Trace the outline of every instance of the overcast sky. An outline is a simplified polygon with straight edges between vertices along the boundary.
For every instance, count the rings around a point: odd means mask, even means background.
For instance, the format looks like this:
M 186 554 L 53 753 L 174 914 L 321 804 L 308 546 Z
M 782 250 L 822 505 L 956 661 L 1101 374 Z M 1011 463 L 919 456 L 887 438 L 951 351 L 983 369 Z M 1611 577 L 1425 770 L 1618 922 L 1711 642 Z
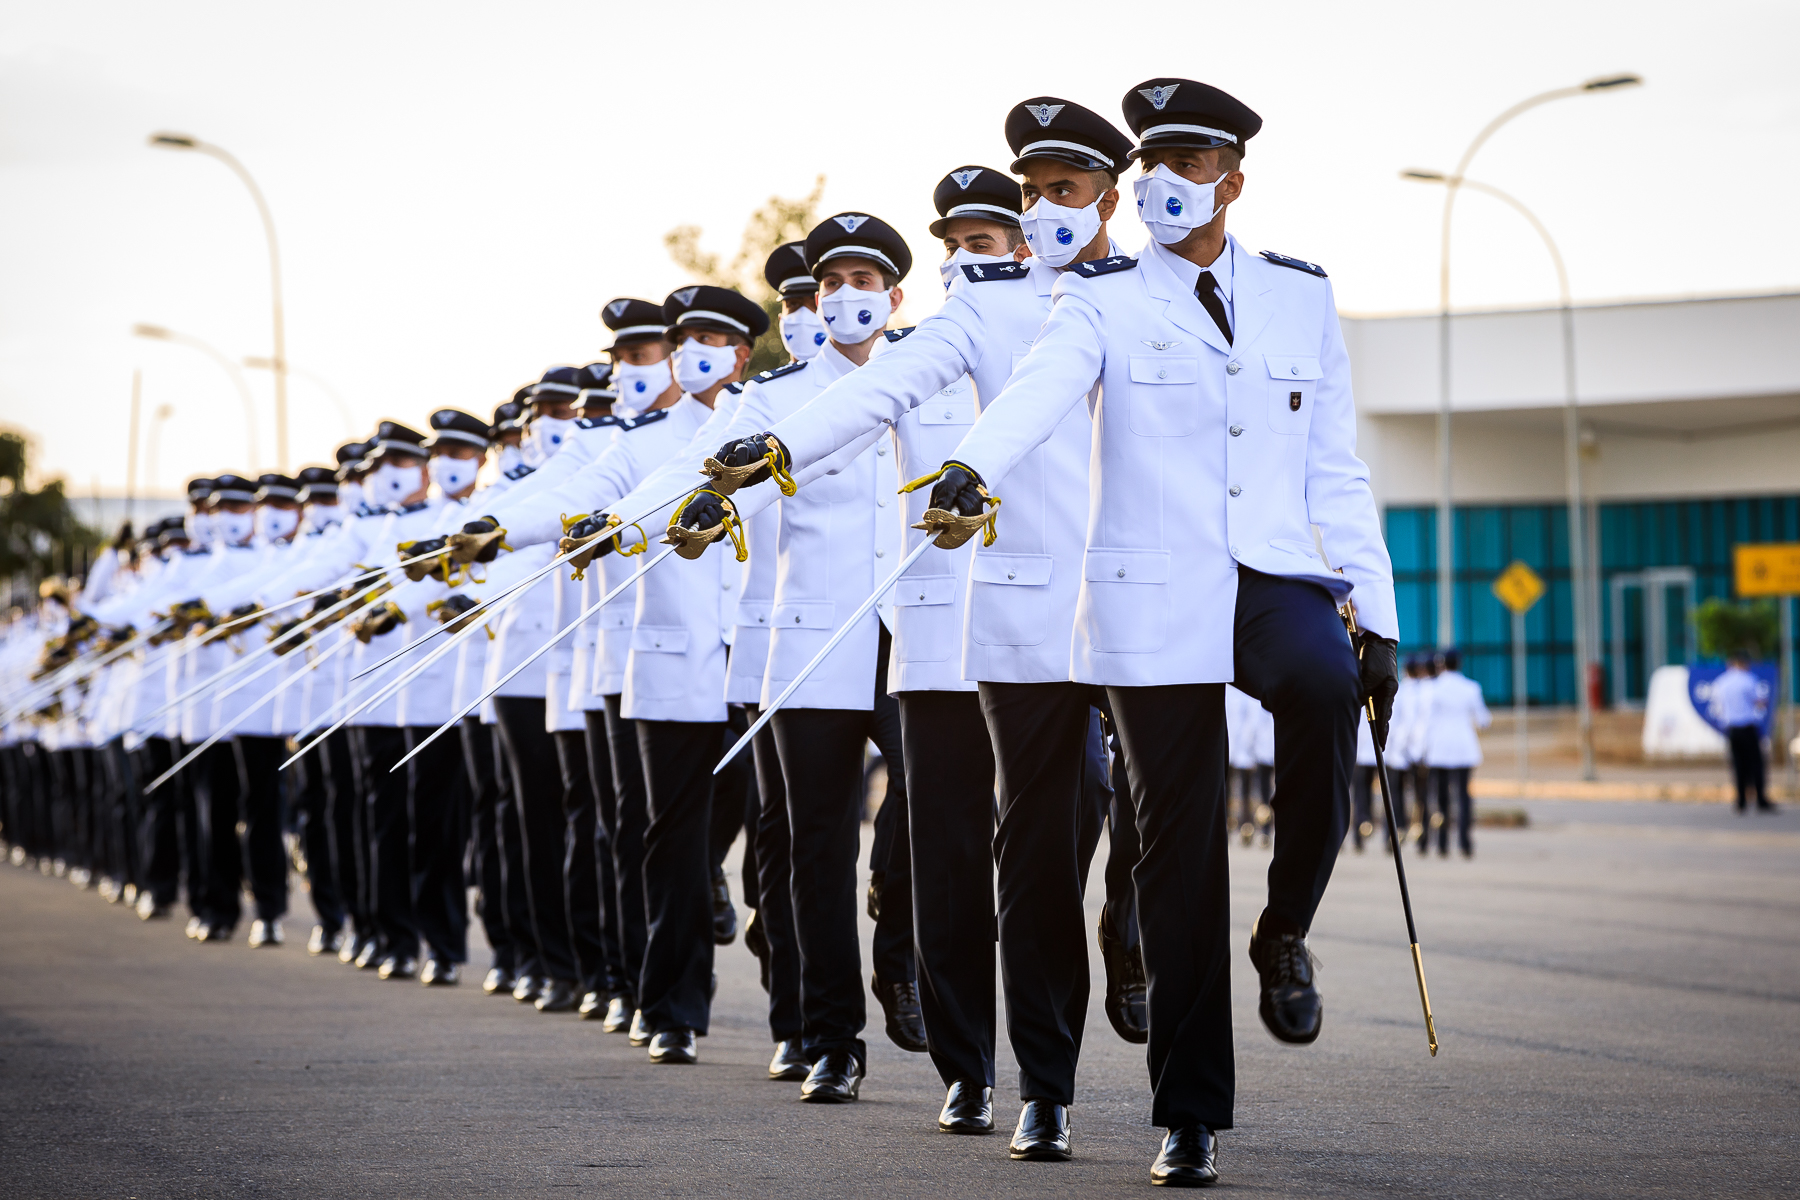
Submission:
M 234 358 L 270 353 L 267 259 L 257 215 L 239 183 L 215 160 L 145 148 L 151 130 L 185 131 L 230 149 L 261 182 L 283 242 L 290 362 L 342 391 L 350 417 L 306 377 L 291 382 L 293 465 L 325 460 L 336 443 L 387 416 L 417 425 L 436 406 L 485 414 L 550 363 L 591 361 L 604 343 L 599 304 L 619 293 L 659 299 L 685 281 L 660 244 L 670 226 L 693 222 L 729 258 L 749 211 L 771 194 L 799 196 L 824 172 L 826 209 L 875 211 L 914 240 L 911 318 L 935 308 L 930 192 L 944 172 L 967 161 L 1006 168 L 1003 116 L 1016 101 L 1050 92 L 1117 119 L 1126 88 L 1157 74 L 1198 78 L 1227 89 L 1264 116 L 1230 226 L 1251 250 L 1272 249 L 1324 264 L 1345 313 L 1417 311 L 1436 305 L 1440 189 L 1399 180 L 1401 167 L 1449 168 L 1479 127 L 1520 98 L 1602 73 L 1639 71 L 1647 87 L 1556 102 L 1519 118 L 1481 152 L 1470 172 L 1532 206 L 1561 243 L 1578 301 L 1799 288 L 1800 4 L 1772 3 L 1135 3 L 673 4 L 178 3 L 0 2 L 0 422 L 32 433 L 45 471 L 67 475 L 73 493 L 124 488 L 131 373 L 143 368 L 146 441 L 153 411 L 169 404 L 152 485 L 167 491 L 191 474 L 271 468 L 274 443 L 269 375 L 252 371 L 263 462 L 249 463 L 243 407 L 226 373 L 194 350 L 130 338 L 133 322 L 153 322 L 205 340 Z M 1519 217 L 1489 198 L 1467 195 L 1458 203 L 1453 293 L 1458 308 L 1552 303 L 1556 281 L 1539 241 Z M 1114 236 L 1135 249 L 1145 231 L 1126 216 Z

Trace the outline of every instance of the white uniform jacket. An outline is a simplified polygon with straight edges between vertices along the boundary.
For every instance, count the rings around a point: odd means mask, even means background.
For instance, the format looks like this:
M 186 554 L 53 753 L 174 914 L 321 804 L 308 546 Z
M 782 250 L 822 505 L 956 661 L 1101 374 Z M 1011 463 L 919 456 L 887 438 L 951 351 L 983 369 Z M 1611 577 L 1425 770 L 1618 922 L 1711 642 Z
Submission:
M 440 498 L 430 498 L 406 509 L 390 513 L 380 534 L 368 542 L 367 566 L 385 566 L 400 561 L 395 545 L 430 535 L 444 501 Z M 425 629 L 411 621 L 350 650 L 349 674 L 353 676 L 414 640 Z M 348 707 L 353 707 L 412 668 L 418 666 L 433 647 L 426 646 L 395 661 L 373 675 L 354 680 L 350 686 L 368 689 Z M 404 688 L 355 715 L 353 725 L 396 727 L 404 725 L 399 707 Z M 428 675 L 444 663 L 442 658 L 424 673 Z
M 1151 243 L 1136 260 L 1122 255 L 1080 264 L 1058 279 L 1045 329 L 1001 396 L 985 410 L 958 454 L 1004 499 L 1012 471 L 1098 382 L 1100 386 L 1083 578 L 1072 649 L 1071 676 L 1080 682 L 1133 687 L 1231 681 L 1238 563 L 1272 574 L 1314 581 L 1339 598 L 1354 586 L 1361 625 L 1385 637 L 1398 638 L 1391 568 L 1364 464 L 1355 455 L 1355 419 L 1347 358 L 1329 283 L 1314 271 L 1249 255 L 1229 237 L 1235 308 L 1234 341 L 1228 343 L 1161 246 Z M 1315 552 L 1311 527 L 1317 524 L 1329 559 L 1345 573 L 1337 576 Z
M 895 424 L 908 412 L 934 445 L 909 455 L 908 479 L 929 473 L 955 454 L 958 442 L 936 447 L 975 415 L 969 396 L 943 392 L 972 377 L 978 406 L 996 400 L 1028 351 L 1049 313 L 1057 271 L 1033 258 L 1022 264 L 968 264 L 954 280 L 943 308 L 896 345 L 772 430 L 799 466 L 813 462 L 877 423 Z M 960 663 L 951 666 L 963 679 L 997 682 L 1048 682 L 1069 679 L 1067 635 L 1074 623 L 1085 543 L 1091 426 L 1086 409 L 1071 406 L 1042 444 L 1024 454 L 1009 476 L 994 547 L 972 543 L 973 562 L 959 555 L 954 567 L 967 584 L 966 615 L 959 611 L 951 635 L 961 641 Z M 932 550 L 908 575 L 947 574 L 949 556 Z M 929 488 L 909 494 L 907 525 L 915 524 L 928 506 Z M 896 658 L 908 629 L 909 613 L 896 631 Z M 905 589 L 896 589 L 897 604 L 911 598 Z
M 1424 761 L 1431 768 L 1459 768 L 1479 766 L 1483 760 L 1477 730 L 1490 726 L 1491 716 L 1482 696 L 1480 685 L 1457 671 L 1444 671 L 1433 680 L 1429 692 Z

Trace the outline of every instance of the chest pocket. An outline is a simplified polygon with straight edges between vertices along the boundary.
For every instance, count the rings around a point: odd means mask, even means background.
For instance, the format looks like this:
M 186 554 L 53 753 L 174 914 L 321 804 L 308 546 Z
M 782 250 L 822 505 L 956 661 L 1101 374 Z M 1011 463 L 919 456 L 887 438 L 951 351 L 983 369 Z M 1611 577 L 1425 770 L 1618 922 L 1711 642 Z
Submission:
M 1132 355 L 1130 361 L 1129 426 L 1134 434 L 1153 437 L 1176 437 L 1190 435 L 1198 429 L 1200 413 L 1197 358 L 1156 355 Z
M 1308 432 L 1322 370 L 1315 356 L 1265 355 L 1270 381 L 1267 403 L 1268 423 L 1274 433 L 1301 437 Z
M 968 378 L 964 378 L 933 395 L 915 409 L 920 425 L 970 425 L 976 420 L 975 397 L 974 390 Z

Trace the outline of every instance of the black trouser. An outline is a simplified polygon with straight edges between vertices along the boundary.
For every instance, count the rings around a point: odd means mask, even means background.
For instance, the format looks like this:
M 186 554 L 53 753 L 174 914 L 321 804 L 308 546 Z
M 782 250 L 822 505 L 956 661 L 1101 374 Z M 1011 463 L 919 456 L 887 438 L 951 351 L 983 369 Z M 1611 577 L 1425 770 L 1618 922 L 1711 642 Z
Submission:
M 611 747 L 607 735 L 606 713 L 603 708 L 584 710 L 584 739 L 589 767 L 589 777 L 595 799 L 595 837 L 593 845 L 601 921 L 601 941 L 605 965 L 601 989 L 608 995 L 630 990 L 636 985 L 625 974 L 621 907 L 610 832 L 617 820 L 617 804 Z
M 640 720 L 636 723 L 646 785 L 648 819 L 644 838 L 643 869 L 647 940 L 637 996 L 647 1026 L 657 1032 L 690 1029 L 703 1036 L 708 1031 L 714 951 L 711 895 L 713 766 L 718 759 L 725 723 Z
M 722 865 L 739 830 L 745 832 L 745 845 L 740 868 L 740 896 L 747 908 L 755 909 L 761 904 L 756 832 L 761 810 L 758 779 L 753 754 L 747 751 L 738 755 L 715 781 L 713 832 L 716 865 Z M 738 741 L 756 715 L 744 704 L 730 704 L 727 709 L 727 722 L 721 755 Z M 718 812 L 722 805 L 732 806 L 736 814 L 722 849 L 719 844 L 722 820 Z
M 506 838 L 518 841 L 517 818 L 511 797 L 509 769 L 504 766 L 497 727 L 482 725 L 478 718 L 465 718 L 461 732 L 465 766 L 471 785 L 471 814 L 470 877 L 478 887 L 476 906 L 492 956 L 492 966 L 511 973 L 517 969 L 522 945 L 531 941 L 528 905 L 521 873 L 506 870 Z
M 803 1052 L 814 1061 L 828 1053 L 846 1050 L 866 1062 L 866 1045 L 859 1035 L 866 1021 L 857 920 L 857 867 L 865 740 L 875 739 L 891 775 L 904 773 L 896 703 L 885 691 L 890 638 L 884 627 L 879 636 L 872 709 L 783 709 L 771 721 L 787 794 L 790 837 L 790 896 L 801 969 Z M 896 891 L 895 906 L 911 904 Z
M 907 786 L 914 924 L 921 1005 L 930 1056 L 946 1086 L 961 1079 L 990 1087 L 994 1084 L 996 926 L 993 875 L 995 761 L 978 694 L 973 692 L 917 691 L 898 695 Z
M 614 787 L 614 798 L 605 832 L 613 860 L 614 895 L 618 898 L 617 906 L 622 978 L 628 988 L 635 989 L 642 971 L 647 933 L 644 906 L 643 847 L 647 819 L 645 783 L 635 722 L 622 718 L 620 695 L 604 696 L 604 730 Z M 589 737 L 593 737 L 593 715 L 589 714 Z
M 242 848 L 244 871 L 250 885 L 258 918 L 267 921 L 286 915 L 288 898 L 287 859 L 283 839 L 283 805 L 280 765 L 288 755 L 283 738 L 258 736 L 236 736 L 232 741 L 239 783 L 237 821 L 243 823 Z
M 459 738 L 446 734 L 430 744 L 407 763 L 407 815 L 411 832 L 409 881 L 414 928 L 435 960 L 458 963 L 467 961 L 468 913 L 463 861 L 469 837 L 470 787 Z M 435 726 L 418 726 L 405 728 L 406 747 L 409 752 L 435 732 Z
M 243 855 L 236 830 L 239 813 L 240 783 L 232 744 L 220 742 L 206 749 L 188 766 L 192 783 L 196 821 L 196 853 L 191 863 L 189 903 L 203 920 L 229 929 L 235 926 L 241 914 L 240 890 L 243 872 Z M 199 875 L 200 887 L 197 894 L 192 882 L 194 873 Z
M 1355 846 L 1361 850 L 1364 840 L 1363 826 L 1373 826 L 1372 817 L 1373 786 L 1376 769 L 1373 765 L 1358 764 L 1353 769 L 1351 783 L 1351 793 L 1347 800 L 1351 806 L 1350 828 Z
M 147 891 L 158 908 L 172 908 L 179 895 L 182 867 L 180 831 L 180 798 L 187 786 L 186 770 L 151 792 L 144 793 L 140 803 L 137 833 L 141 891 Z M 171 744 L 168 738 L 154 737 L 145 740 L 135 753 L 139 778 L 144 786 L 160 777 L 174 762 Z
M 494 697 L 495 709 L 512 775 L 521 836 L 526 889 L 539 962 L 544 977 L 575 984 L 577 972 L 565 910 L 562 873 L 565 825 L 561 809 L 561 781 L 553 739 L 545 727 L 545 700 L 541 697 Z
M 309 899 L 320 924 L 328 933 L 335 933 L 342 928 L 345 918 L 344 900 L 339 888 L 338 874 L 333 859 L 329 804 L 330 788 L 321 765 L 322 748 L 317 754 L 309 754 L 299 759 L 293 768 L 294 810 L 298 833 L 304 852 Z
M 357 747 L 365 799 L 369 903 L 380 957 L 417 958 L 420 941 L 412 909 L 410 826 L 407 813 L 407 772 L 391 770 L 406 753 L 406 731 L 400 727 L 352 726 L 353 746 Z
M 910 839 L 904 765 L 895 770 L 897 759 L 889 760 L 885 754 L 886 782 L 884 797 L 872 823 L 869 867 L 876 906 L 871 952 L 874 973 L 885 982 L 913 981 L 916 977 L 911 889 Z M 892 717 L 891 741 L 900 742 L 897 705 Z M 888 722 L 887 714 L 878 714 L 878 722 Z
M 983 683 L 979 684 L 980 704 L 990 733 L 999 787 L 999 824 L 993 845 L 998 871 L 998 931 L 1009 1036 L 1019 1065 L 1020 1098 L 1071 1105 L 1089 992 L 1080 828 L 1090 720 L 1090 687 L 1074 683 Z
M 1729 727 L 1727 734 L 1732 763 L 1736 796 L 1735 803 L 1737 809 L 1746 810 L 1748 796 L 1753 792 L 1757 808 L 1767 808 L 1766 769 L 1761 747 L 1761 728 L 1756 723 Z
M 565 918 L 570 934 L 578 987 L 583 992 L 598 991 L 607 972 L 603 937 L 603 901 L 599 891 L 596 852 L 598 834 L 595 799 L 583 731 L 560 731 L 553 733 L 561 782 L 561 805 L 564 821 L 563 892 Z
M 1111 935 L 1129 949 L 1138 946 L 1135 886 L 1130 878 L 1141 848 L 1122 745 L 1115 737 L 1109 753 L 1108 736 L 1114 724 L 1103 688 L 1090 690 L 1091 711 L 1083 777 L 1084 811 L 1105 819 L 1110 850 L 1104 877 L 1106 900 L 1102 915 Z M 1084 895 L 1092 856 L 1084 829 L 1081 867 Z
M 1429 774 L 1434 801 L 1441 818 L 1437 833 L 1440 853 L 1448 853 L 1450 828 L 1453 820 L 1457 828 L 1458 847 L 1465 853 L 1472 853 L 1472 817 L 1469 784 L 1471 767 L 1446 768 L 1433 767 Z M 1427 847 L 1430 839 L 1428 831 L 1420 847 Z
M 1234 1074 L 1231 1031 L 1229 897 L 1224 800 L 1226 749 L 1223 684 L 1108 688 L 1128 759 L 1144 847 L 1135 876 L 1149 995 L 1149 1064 L 1153 1093 L 1152 1124 L 1164 1127 L 1203 1124 L 1216 1130 L 1231 1127 Z M 1302 931 L 1309 928 L 1343 841 L 1349 773 L 1354 760 L 1359 688 L 1356 661 L 1329 594 L 1317 586 L 1240 568 L 1235 624 L 1235 683 L 1274 714 L 1276 733 L 1275 843 L 1268 875 L 1268 912 Z
M 799 1039 L 803 1031 L 800 995 L 800 959 L 793 918 L 789 821 L 786 789 L 771 723 L 760 730 L 751 744 L 760 806 L 755 826 L 758 901 L 757 920 L 769 946 L 769 1025 L 773 1042 Z M 746 714 L 753 721 L 761 714 L 754 706 L 746 706 Z
M 139 874 L 134 833 L 138 806 L 138 787 L 133 768 L 121 737 L 114 737 L 96 750 L 103 781 L 102 870 L 120 885 L 137 885 Z
M 335 731 L 312 751 L 313 765 L 319 769 L 326 788 L 326 819 L 330 848 L 330 864 L 345 915 L 354 923 L 356 937 L 363 940 L 375 936 L 368 884 L 368 845 L 364 832 L 366 817 L 361 769 L 353 749 L 350 729 Z

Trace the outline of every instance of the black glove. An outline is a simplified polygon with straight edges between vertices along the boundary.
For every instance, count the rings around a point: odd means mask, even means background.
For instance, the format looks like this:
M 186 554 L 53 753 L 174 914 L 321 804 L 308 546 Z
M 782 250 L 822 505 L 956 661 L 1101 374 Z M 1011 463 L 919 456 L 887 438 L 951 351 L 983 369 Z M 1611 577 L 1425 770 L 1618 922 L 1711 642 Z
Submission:
M 316 616 L 342 601 L 345 597 L 336 589 L 326 592 L 314 598 L 308 615 Z
M 968 466 L 951 460 L 945 464 L 943 473 L 933 486 L 929 499 L 928 507 L 967 516 L 982 515 L 986 510 L 984 502 L 985 486 L 978 473 Z
M 1371 733 L 1376 745 L 1385 750 L 1394 701 L 1399 685 L 1398 642 L 1362 630 L 1358 634 L 1357 651 L 1359 656 L 1361 697 L 1364 702 L 1374 701 L 1374 718 L 1371 722 Z
M 434 615 L 441 624 L 451 624 L 471 610 L 477 607 L 478 602 L 466 594 L 455 593 L 438 603 Z
M 302 622 L 303 618 L 297 618 L 275 627 L 268 640 L 274 644 L 274 654 L 284 655 L 299 647 L 307 638 L 310 630 L 303 630 L 295 635 L 294 631 Z
M 720 497 L 709 492 L 703 492 L 692 497 L 677 516 L 676 523 L 690 530 L 702 530 L 714 528 L 722 523 L 726 514 L 725 503 Z
M 726 443 L 714 457 L 726 467 L 739 468 L 761 462 L 762 466 L 743 480 L 742 486 L 756 485 L 771 478 L 771 472 L 766 461 L 767 455 L 773 450 L 777 462 L 785 472 L 791 462 L 785 449 L 768 430 L 736 442 Z
M 609 530 L 610 516 L 602 511 L 583 518 L 570 526 L 564 536 L 564 540 L 579 543 Z M 594 555 L 605 555 L 614 549 L 614 539 L 609 537 L 595 544 Z
M 254 602 L 248 602 L 231 609 L 227 617 L 234 621 L 239 621 L 252 616 L 261 611 L 260 606 Z
M 442 536 L 399 545 L 397 549 L 402 561 L 418 558 L 423 555 L 436 555 L 446 549 L 447 539 Z M 402 569 L 407 578 L 415 582 L 421 581 L 436 570 L 439 564 L 429 559 L 408 562 Z
M 465 524 L 460 532 L 449 537 L 447 542 L 455 559 L 460 563 L 477 562 L 487 563 L 494 561 L 500 552 L 502 539 L 499 524 L 490 518 L 484 517 Z

